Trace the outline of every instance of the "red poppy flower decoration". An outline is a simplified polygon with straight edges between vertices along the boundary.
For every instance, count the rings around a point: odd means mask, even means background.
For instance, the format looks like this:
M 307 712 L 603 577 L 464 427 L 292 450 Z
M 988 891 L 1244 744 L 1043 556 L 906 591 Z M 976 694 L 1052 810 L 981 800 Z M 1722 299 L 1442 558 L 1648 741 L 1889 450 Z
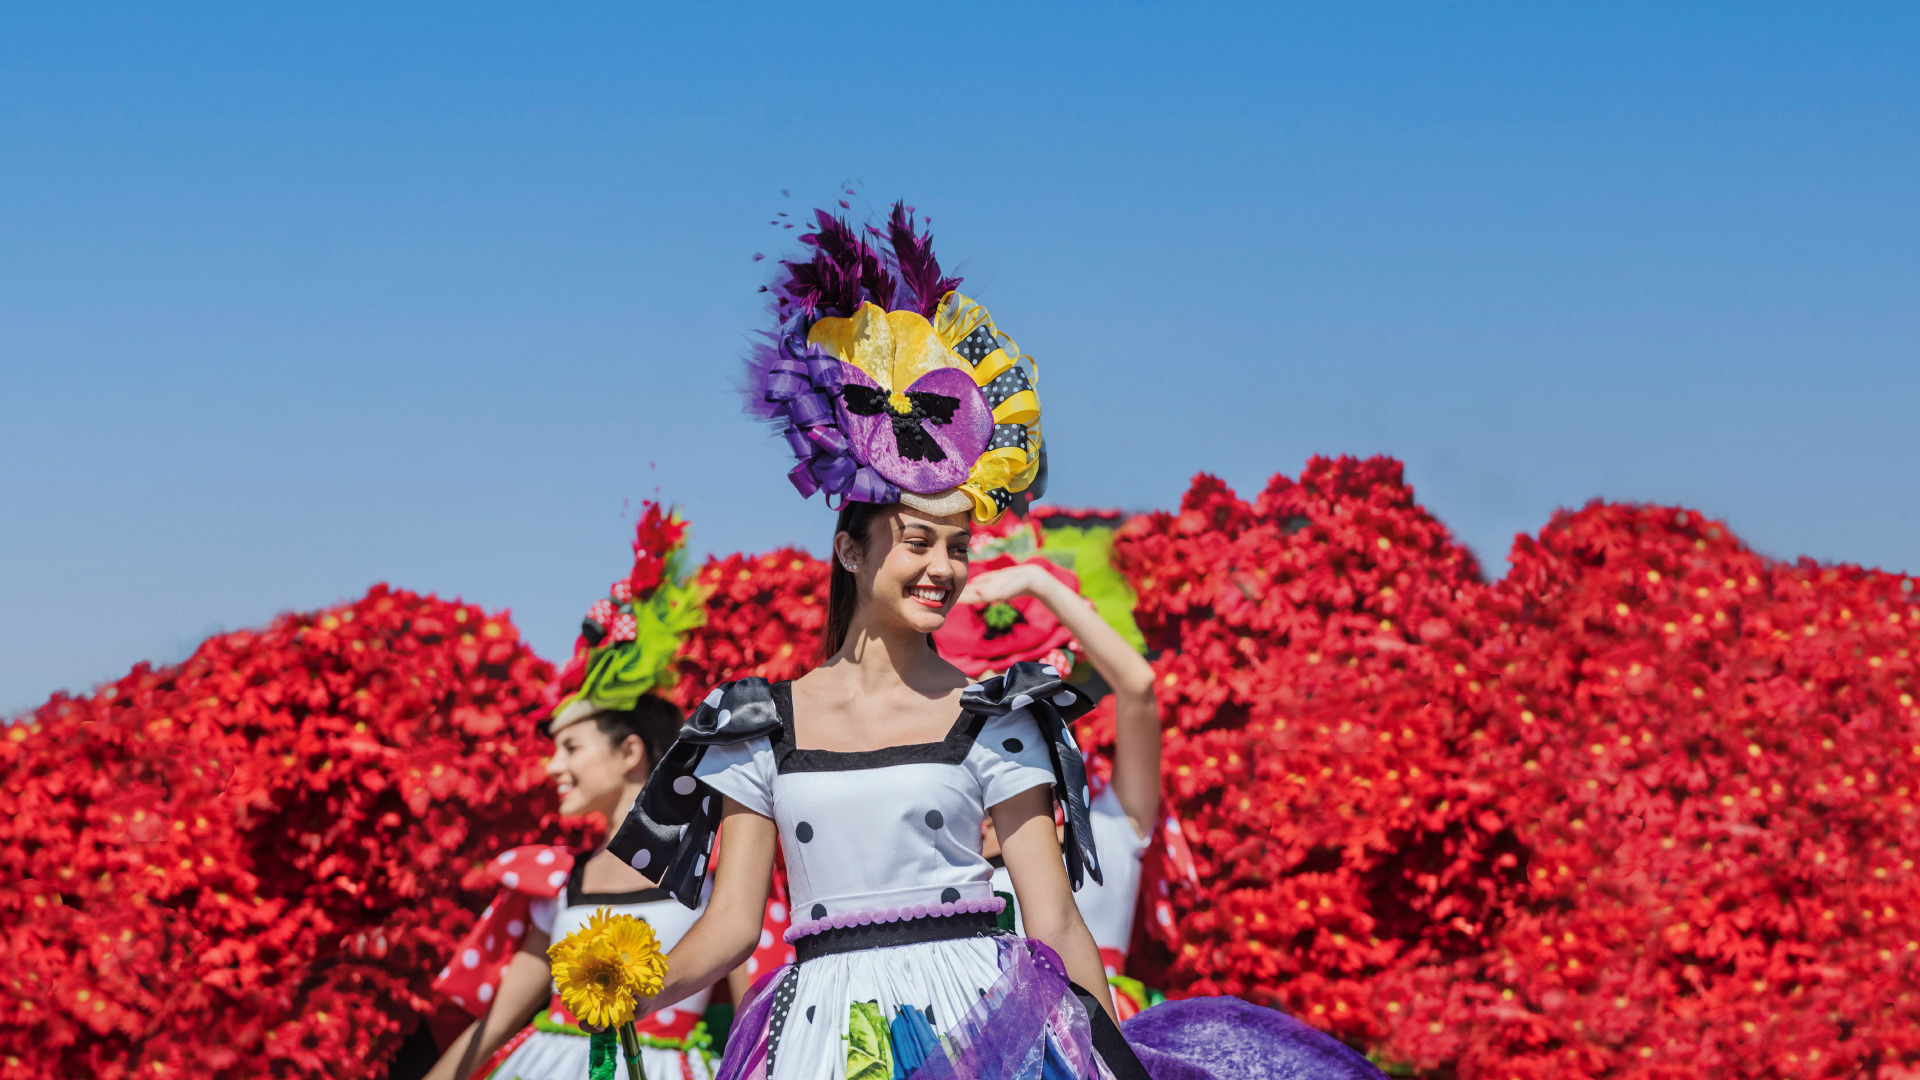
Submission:
M 1015 662 L 1045 660 L 1051 652 L 1066 649 L 1073 640 L 1071 632 L 1038 600 L 1022 596 L 1009 602 L 958 606 L 934 637 L 939 653 L 970 676 L 977 677 L 991 671 L 1002 671 Z M 974 565 L 972 574 L 981 575 L 1026 561 L 1038 565 L 1077 592 L 1080 584 L 1076 575 L 1039 556 L 1020 561 L 1009 555 L 1001 555 Z

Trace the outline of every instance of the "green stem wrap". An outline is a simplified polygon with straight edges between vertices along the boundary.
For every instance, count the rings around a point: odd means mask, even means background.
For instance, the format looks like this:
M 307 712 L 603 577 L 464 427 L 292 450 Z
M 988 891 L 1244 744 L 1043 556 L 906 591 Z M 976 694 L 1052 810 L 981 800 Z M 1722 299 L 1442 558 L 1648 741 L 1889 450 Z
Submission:
M 626 1066 L 626 1080 L 646 1080 L 640 1059 L 641 1045 L 634 1023 L 628 1022 L 611 1030 L 595 1032 L 589 1036 L 589 1080 L 619 1080 L 619 1062 L 624 1059 Z

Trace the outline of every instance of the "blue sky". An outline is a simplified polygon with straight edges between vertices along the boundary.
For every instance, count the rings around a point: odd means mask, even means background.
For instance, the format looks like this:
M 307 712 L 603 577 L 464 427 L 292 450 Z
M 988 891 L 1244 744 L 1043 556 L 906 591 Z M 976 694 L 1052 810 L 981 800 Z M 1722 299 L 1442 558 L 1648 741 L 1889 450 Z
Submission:
M 831 517 L 786 488 L 783 451 L 740 419 L 731 388 L 769 264 L 788 244 L 766 221 L 856 186 L 869 206 L 904 196 L 933 217 L 938 249 L 1040 365 L 1057 502 L 1147 508 L 1173 505 L 1195 471 L 1214 471 L 1248 493 L 1317 452 L 1397 455 L 1425 503 L 1499 573 L 1513 536 L 1593 497 L 1678 503 L 1724 518 L 1762 552 L 1920 571 L 1914 411 L 1920 374 L 1920 10 L 1908 5 L 1269 5 L 686 6 L 581 5 L 14 5 L 0 19 L 0 713 L 188 652 L 205 634 L 352 597 L 379 580 L 509 609 L 546 656 L 562 655 L 585 605 L 623 569 L 630 507 L 655 493 L 685 506 L 705 551 L 823 544 Z

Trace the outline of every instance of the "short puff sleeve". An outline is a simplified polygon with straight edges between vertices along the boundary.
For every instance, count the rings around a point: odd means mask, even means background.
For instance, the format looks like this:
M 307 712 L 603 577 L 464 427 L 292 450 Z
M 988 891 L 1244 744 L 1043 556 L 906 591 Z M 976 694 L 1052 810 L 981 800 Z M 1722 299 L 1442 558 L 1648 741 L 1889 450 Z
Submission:
M 1024 708 L 987 719 L 967 757 L 967 766 L 981 784 L 984 805 L 990 808 L 1014 796 L 1036 787 L 1053 785 L 1056 778 L 1046 743 L 1033 716 Z
M 770 739 L 764 736 L 738 743 L 706 746 L 693 774 L 700 783 L 737 802 L 747 809 L 769 818 L 773 818 L 773 785 L 776 772 L 776 762 Z

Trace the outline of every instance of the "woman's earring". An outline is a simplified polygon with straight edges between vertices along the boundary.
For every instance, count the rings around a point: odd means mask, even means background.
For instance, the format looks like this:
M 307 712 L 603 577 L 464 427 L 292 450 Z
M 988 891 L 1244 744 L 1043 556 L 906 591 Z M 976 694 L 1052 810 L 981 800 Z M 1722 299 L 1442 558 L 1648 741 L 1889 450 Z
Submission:
M 850 573 L 857 573 L 857 562 L 850 558 L 843 556 L 841 560 L 843 568 Z

